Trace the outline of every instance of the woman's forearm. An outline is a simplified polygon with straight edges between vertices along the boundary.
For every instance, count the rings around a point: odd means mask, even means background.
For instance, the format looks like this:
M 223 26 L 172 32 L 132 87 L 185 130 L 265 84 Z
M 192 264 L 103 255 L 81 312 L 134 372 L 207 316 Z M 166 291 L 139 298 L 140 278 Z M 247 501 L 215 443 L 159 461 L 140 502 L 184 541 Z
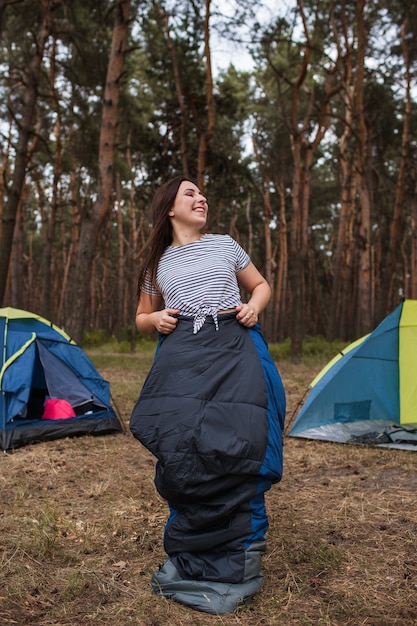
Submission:
M 258 315 L 264 310 L 268 303 L 271 297 L 271 290 L 267 282 L 265 281 L 256 286 L 251 293 L 250 298 L 247 304 L 254 312 Z
M 143 333 L 148 334 L 152 334 L 156 332 L 155 317 L 155 313 L 146 313 L 142 312 L 136 314 L 136 324 L 137 330 Z
M 179 309 L 172 309 L 169 308 L 150 312 L 138 311 L 136 315 L 136 325 L 138 330 L 147 334 L 151 334 L 156 331 L 163 334 L 169 334 L 177 327 L 178 320 L 175 316 L 179 313 Z

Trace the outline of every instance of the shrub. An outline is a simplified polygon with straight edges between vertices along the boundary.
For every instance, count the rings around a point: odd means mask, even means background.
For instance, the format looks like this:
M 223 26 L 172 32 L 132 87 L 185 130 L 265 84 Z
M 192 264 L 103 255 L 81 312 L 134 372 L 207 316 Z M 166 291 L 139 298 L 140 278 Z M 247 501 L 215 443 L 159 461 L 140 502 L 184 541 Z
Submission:
M 322 336 L 308 336 L 303 340 L 302 358 L 309 361 L 314 360 L 330 360 L 348 344 L 348 343 L 337 340 L 330 342 Z M 291 341 L 289 337 L 282 342 L 269 344 L 269 349 L 272 356 L 275 361 L 282 361 L 290 358 L 291 350 Z

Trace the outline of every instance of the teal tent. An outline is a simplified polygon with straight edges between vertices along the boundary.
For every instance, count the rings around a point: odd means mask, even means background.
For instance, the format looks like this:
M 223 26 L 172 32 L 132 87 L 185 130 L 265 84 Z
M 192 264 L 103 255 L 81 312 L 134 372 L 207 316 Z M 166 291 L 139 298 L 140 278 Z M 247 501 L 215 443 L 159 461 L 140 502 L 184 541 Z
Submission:
M 82 349 L 74 343 L 64 331 L 38 315 L 12 308 L 0 308 L 0 446 L 4 451 L 34 442 L 87 434 L 103 434 L 122 430 L 120 422 L 111 404 L 109 383 L 104 380 Z
M 417 369 L 416 365 L 417 343 L 417 300 L 405 300 L 389 315 L 379 325 L 374 331 L 351 344 L 327 364 L 310 385 L 310 390 L 288 434 L 291 436 L 340 442 L 361 443 L 417 450 Z

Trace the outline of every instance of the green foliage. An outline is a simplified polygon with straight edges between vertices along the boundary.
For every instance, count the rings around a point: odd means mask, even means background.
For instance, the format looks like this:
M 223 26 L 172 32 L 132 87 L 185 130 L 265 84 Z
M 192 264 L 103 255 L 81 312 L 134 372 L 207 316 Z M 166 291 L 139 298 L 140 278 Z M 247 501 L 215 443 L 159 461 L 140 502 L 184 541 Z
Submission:
M 251 248 L 251 257 L 263 273 L 269 261 L 278 266 L 281 252 L 280 225 L 286 228 L 288 245 L 294 232 L 295 170 L 290 125 L 304 135 L 303 152 L 311 149 L 327 79 L 334 86 L 346 79 L 347 46 L 352 42 L 352 72 L 356 74 L 357 5 L 331 5 L 320 0 L 306 0 L 303 5 L 311 39 L 307 41 L 300 15 L 301 5 L 294 1 L 279 9 L 262 25 L 257 23 L 260 3 L 241 2 L 225 11 L 220 2 L 211 15 L 212 58 L 220 58 L 217 44 L 229 46 L 244 23 L 255 66 L 248 72 L 238 71 L 238 62 L 214 74 L 215 128 L 207 149 L 205 176 L 210 207 L 208 229 L 233 234 L 245 248 Z M 151 227 L 149 204 L 156 185 L 183 168 L 180 139 L 184 138 L 190 175 L 195 178 L 200 144 L 208 123 L 203 2 L 154 2 L 134 0 L 128 48 L 122 76 L 114 170 L 118 182 L 117 209 L 107 216 L 106 232 L 100 232 L 95 263 L 87 328 L 93 323 L 107 329 L 86 334 L 86 346 L 105 345 L 120 350 L 111 333 L 119 334 L 117 301 L 127 303 L 135 301 L 134 272 Z M 51 30 L 41 64 L 36 111 L 29 131 L 32 138 L 23 198 L 21 221 L 15 235 L 15 267 L 11 268 L 13 306 L 40 311 L 46 266 L 54 276 L 54 300 L 50 317 L 64 326 L 70 304 L 67 294 L 74 278 L 78 234 L 96 199 L 98 148 L 103 97 L 116 5 L 110 0 L 63 0 L 54 4 Z M 415 32 L 416 12 L 412 3 L 377 1 L 366 4 L 366 66 L 363 104 L 368 128 L 369 182 L 372 187 L 372 245 L 375 252 L 375 284 L 381 284 L 398 184 L 404 114 L 405 65 L 400 26 L 411 34 Z M 305 266 L 305 283 L 312 286 L 304 301 L 308 317 L 304 326 L 312 333 L 326 333 L 318 307 L 326 305 L 332 316 L 335 278 L 342 265 L 335 253 L 339 236 L 343 184 L 347 190 L 351 181 L 342 181 L 340 141 L 347 127 L 345 86 L 328 104 L 329 129 L 310 163 L 304 159 L 310 192 L 304 225 L 308 232 L 309 261 Z M 33 60 L 42 19 L 39 3 L 27 0 L 5 3 L 0 10 L 2 21 L 0 92 L 0 116 L 3 121 L 0 140 L 5 185 L 3 203 L 10 191 L 29 68 Z M 398 286 L 402 289 L 412 253 L 411 216 L 415 186 L 415 95 L 412 91 L 411 132 L 398 237 L 402 252 L 398 257 Z M 354 303 L 358 269 L 354 260 L 361 203 L 357 195 L 352 200 L 349 285 Z M 265 242 L 264 193 L 269 188 L 271 241 Z M 348 150 L 353 161 L 357 150 L 357 122 L 354 115 Z M 406 38 L 413 76 L 417 47 L 411 36 Z M 291 333 L 291 306 L 284 305 L 289 317 L 281 322 L 283 337 Z M 350 334 L 357 320 L 347 313 L 343 333 Z M 346 54 L 335 67 L 336 37 Z M 288 341 L 276 348 L 277 358 L 288 357 Z M 316 348 L 306 342 L 303 355 L 314 358 Z M 47 256 L 48 242 L 52 242 L 52 265 Z M 181 96 L 174 70 L 174 58 L 178 68 Z M 381 305 L 375 304 L 375 317 L 381 318 Z M 294 101 L 298 79 L 304 84 Z M 123 250 L 120 244 L 118 224 L 122 224 Z M 300 68 L 308 57 L 305 80 Z M 166 16 L 172 48 L 167 44 Z M 378 299 L 385 302 L 384 284 Z M 54 221 L 50 219 L 53 205 L 57 211 Z M 273 259 L 266 259 L 270 242 Z M 285 209 L 285 225 L 281 211 L 281 201 Z M 285 285 L 288 294 L 294 285 Z M 119 322 L 126 327 L 129 318 Z M 124 262 L 124 274 L 118 270 Z
M 83 339 L 83 347 L 88 348 L 92 348 L 112 343 L 112 339 L 110 335 L 107 330 L 101 329 L 93 329 L 95 330 L 85 332 Z
M 84 333 L 83 342 L 83 348 L 96 352 L 100 352 L 101 354 L 110 353 L 126 354 L 131 353 L 132 349 L 131 342 L 131 336 L 132 328 L 130 327 L 124 331 L 124 338 L 120 340 L 113 336 L 105 329 L 95 329 Z M 155 349 L 156 341 L 155 337 L 138 333 L 136 340 L 136 348 L 138 351 L 149 350 L 153 351 Z
M 115 353 L 126 354 L 131 352 L 131 347 L 130 340 L 126 339 L 119 341 L 113 336 L 103 329 L 95 329 L 84 334 L 83 347 L 87 350 L 91 350 L 98 351 L 103 354 L 107 353 Z M 347 343 L 339 340 L 329 342 L 326 338 L 319 336 L 307 336 L 303 343 L 303 358 L 321 360 L 333 358 L 336 354 L 346 347 Z M 278 343 L 273 342 L 269 344 L 270 353 L 275 361 L 283 361 L 290 358 L 290 339 L 288 338 L 282 342 Z M 156 338 L 145 335 L 138 334 L 136 341 L 136 347 L 138 351 L 147 350 L 154 351 L 156 344 Z M 130 331 L 126 331 L 127 336 Z
M 32 545 L 28 549 L 34 550 L 40 556 L 44 557 L 54 552 L 57 546 L 58 532 L 58 516 L 56 510 L 47 504 L 40 510 L 35 512 L 28 521 L 31 527 L 30 540 Z M 29 545 L 29 540 L 27 537 L 25 540 Z
M 132 352 L 130 342 L 126 340 L 118 341 L 116 337 L 112 336 L 106 331 L 102 329 L 88 332 L 84 334 L 83 346 L 87 349 L 99 349 L 102 353 L 109 352 L 124 354 Z
M 340 352 L 347 345 L 345 341 L 336 340 L 330 342 L 322 336 L 307 336 L 303 342 L 302 355 L 303 361 L 310 363 L 330 360 Z M 291 354 L 291 341 L 289 337 L 281 343 L 269 343 L 269 350 L 274 360 L 278 362 L 288 360 Z
M 269 343 L 269 350 L 272 357 L 276 362 L 285 360 L 290 357 L 290 339 L 288 338 L 282 342 L 278 343 Z
M 330 342 L 325 338 L 321 336 L 307 336 L 303 343 L 303 357 L 321 357 L 331 359 L 347 345 L 345 341 L 336 340 Z

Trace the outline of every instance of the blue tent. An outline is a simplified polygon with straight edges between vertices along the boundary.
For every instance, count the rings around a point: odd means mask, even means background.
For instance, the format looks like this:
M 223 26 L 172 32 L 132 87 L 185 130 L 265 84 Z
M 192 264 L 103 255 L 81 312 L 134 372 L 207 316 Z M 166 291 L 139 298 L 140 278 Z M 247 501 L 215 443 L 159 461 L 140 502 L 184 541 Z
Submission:
M 359 443 L 417 450 L 417 383 L 416 364 L 417 342 L 417 300 L 405 300 L 370 333 L 351 344 L 327 364 L 310 385 L 311 389 L 289 432 L 291 436 L 340 442 Z
M 4 451 L 34 442 L 87 434 L 103 434 L 122 430 L 120 422 L 111 405 L 109 383 L 104 380 L 82 349 L 74 343 L 66 333 L 45 319 L 29 312 L 11 308 L 0 308 L 0 446 Z M 48 401 L 54 402 L 55 413 L 47 412 Z

